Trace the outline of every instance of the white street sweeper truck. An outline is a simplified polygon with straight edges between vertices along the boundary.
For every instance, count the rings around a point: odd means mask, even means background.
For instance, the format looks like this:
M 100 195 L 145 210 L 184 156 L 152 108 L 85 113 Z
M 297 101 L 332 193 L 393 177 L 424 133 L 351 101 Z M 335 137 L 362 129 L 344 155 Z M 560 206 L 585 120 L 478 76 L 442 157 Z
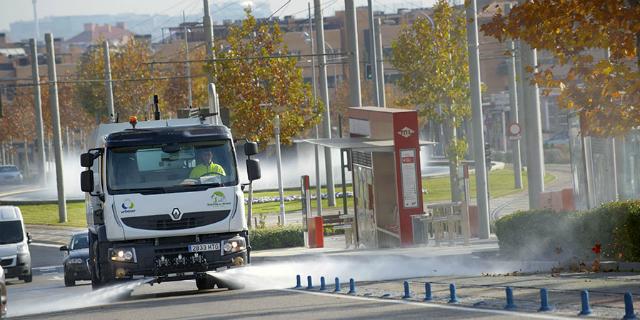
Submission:
M 91 142 L 93 147 L 81 156 L 81 165 L 87 169 L 81 173 L 81 186 L 86 195 L 86 211 L 89 234 L 90 256 L 88 262 L 92 277 L 92 287 L 97 288 L 122 280 L 144 277 L 156 282 L 195 279 L 198 289 L 243 286 L 214 277 L 217 271 L 244 266 L 250 262 L 250 247 L 246 217 L 244 211 L 244 185 L 240 180 L 232 133 L 221 122 L 215 107 L 192 118 L 161 120 L 155 96 L 154 120 L 138 122 L 135 117 L 130 117 L 129 123 L 103 123 L 95 130 Z M 249 183 L 261 176 L 259 162 L 250 156 L 257 154 L 257 143 L 245 142 L 244 149 Z

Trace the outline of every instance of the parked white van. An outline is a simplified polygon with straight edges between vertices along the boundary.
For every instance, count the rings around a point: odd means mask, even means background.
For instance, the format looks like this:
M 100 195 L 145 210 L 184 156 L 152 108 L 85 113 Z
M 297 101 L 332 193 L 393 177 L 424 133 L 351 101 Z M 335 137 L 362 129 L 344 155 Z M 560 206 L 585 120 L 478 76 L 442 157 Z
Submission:
M 24 223 L 20 209 L 14 206 L 0 206 L 0 265 L 4 269 L 6 278 L 17 278 L 26 282 L 32 282 L 31 258 L 28 244 L 31 242 L 31 237 L 25 230 Z

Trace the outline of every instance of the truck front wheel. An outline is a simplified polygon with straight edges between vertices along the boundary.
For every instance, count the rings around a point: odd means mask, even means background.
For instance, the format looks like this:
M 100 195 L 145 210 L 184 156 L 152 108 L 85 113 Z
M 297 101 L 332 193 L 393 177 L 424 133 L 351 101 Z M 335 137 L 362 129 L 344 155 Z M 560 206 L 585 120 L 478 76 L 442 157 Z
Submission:
M 89 239 L 90 247 L 89 245 L 90 255 L 89 265 L 90 269 L 92 289 L 95 290 L 105 286 L 114 281 L 114 278 L 112 274 L 106 254 L 108 247 L 107 245 L 100 245 L 97 235 L 90 233 Z
M 214 289 L 216 283 L 215 278 L 209 275 L 205 274 L 204 274 L 199 277 L 196 278 L 196 285 L 199 291 L 200 290 L 207 290 Z

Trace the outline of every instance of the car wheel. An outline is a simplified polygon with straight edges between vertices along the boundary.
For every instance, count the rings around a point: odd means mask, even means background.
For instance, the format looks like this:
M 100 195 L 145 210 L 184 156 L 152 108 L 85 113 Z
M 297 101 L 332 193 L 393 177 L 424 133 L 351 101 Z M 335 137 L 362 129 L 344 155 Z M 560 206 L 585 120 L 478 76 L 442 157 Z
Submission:
M 25 283 L 28 283 L 32 282 L 33 278 L 32 280 L 32 273 L 31 273 L 27 275 L 22 278 L 22 281 L 23 279 Z
M 74 279 L 69 277 L 65 274 L 64 279 L 65 286 L 68 287 L 75 286 L 75 281 Z
M 203 276 L 196 278 L 196 285 L 199 291 L 200 290 L 207 290 L 214 289 L 216 283 L 214 278 L 208 275 L 203 275 Z

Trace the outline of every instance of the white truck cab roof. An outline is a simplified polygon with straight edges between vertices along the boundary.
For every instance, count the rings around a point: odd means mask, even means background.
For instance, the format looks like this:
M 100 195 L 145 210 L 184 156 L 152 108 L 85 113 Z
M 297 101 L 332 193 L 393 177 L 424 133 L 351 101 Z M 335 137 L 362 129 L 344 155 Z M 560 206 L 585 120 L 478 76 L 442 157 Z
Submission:
M 14 206 L 0 206 L 0 221 L 21 221 L 22 217 L 21 212 L 19 208 Z

